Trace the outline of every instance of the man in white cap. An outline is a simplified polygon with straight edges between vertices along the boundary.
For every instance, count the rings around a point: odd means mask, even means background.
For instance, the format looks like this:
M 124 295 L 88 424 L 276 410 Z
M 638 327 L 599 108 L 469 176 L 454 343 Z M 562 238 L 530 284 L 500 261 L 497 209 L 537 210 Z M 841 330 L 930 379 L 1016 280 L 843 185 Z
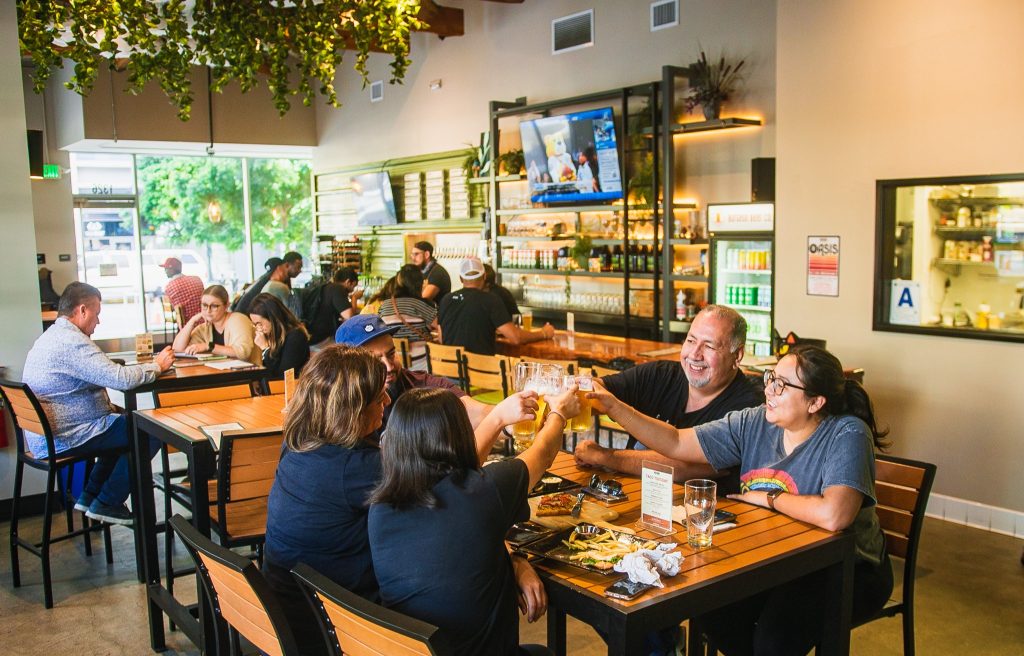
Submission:
M 515 325 L 510 314 L 498 298 L 484 290 L 484 266 L 478 258 L 470 257 L 461 262 L 459 274 L 464 288 L 442 298 L 439 310 L 442 344 L 460 346 L 472 353 L 491 355 L 496 354 L 496 333 L 499 333 L 511 343 L 516 345 L 551 339 L 554 334 L 554 328 L 548 322 L 539 330 L 526 331 Z
M 196 276 L 187 276 L 182 274 L 182 262 L 179 258 L 169 257 L 160 265 L 164 270 L 168 280 L 164 288 L 164 293 L 172 307 L 181 306 L 183 315 L 183 322 L 187 323 L 195 315 L 199 314 L 202 294 L 204 287 L 202 280 Z

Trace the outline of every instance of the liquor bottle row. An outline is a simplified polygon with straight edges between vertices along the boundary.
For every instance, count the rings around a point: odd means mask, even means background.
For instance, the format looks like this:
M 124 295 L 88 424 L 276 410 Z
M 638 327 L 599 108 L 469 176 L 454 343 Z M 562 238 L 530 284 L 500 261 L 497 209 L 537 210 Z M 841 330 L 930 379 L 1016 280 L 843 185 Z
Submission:
M 739 305 L 753 307 L 761 307 L 770 308 L 772 304 L 772 289 L 770 285 L 736 284 L 727 284 L 725 287 L 725 302 L 729 305 Z
M 770 317 L 766 315 L 755 315 L 742 313 L 747 322 L 748 328 L 747 336 L 748 340 L 761 340 L 770 341 L 771 337 L 771 324 Z M 755 348 L 754 353 L 758 355 L 767 355 L 767 353 L 757 353 Z M 748 341 L 748 350 L 750 342 Z
M 771 270 L 771 258 L 769 250 L 733 249 L 727 250 L 727 257 L 726 268 L 732 270 Z
M 628 251 L 618 244 L 613 247 L 601 246 L 592 248 L 588 256 L 587 269 L 592 272 L 618 272 L 653 273 L 657 258 L 661 257 L 662 251 L 646 245 L 640 246 L 634 244 L 629 247 Z M 506 268 L 533 269 L 567 271 L 579 267 L 568 246 L 555 249 L 502 249 L 502 266 Z

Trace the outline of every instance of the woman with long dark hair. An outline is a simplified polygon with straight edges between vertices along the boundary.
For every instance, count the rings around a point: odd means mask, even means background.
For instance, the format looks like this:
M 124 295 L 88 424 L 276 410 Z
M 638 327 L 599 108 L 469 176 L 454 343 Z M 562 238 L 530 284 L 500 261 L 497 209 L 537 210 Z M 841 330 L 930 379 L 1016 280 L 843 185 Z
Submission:
M 527 495 L 553 461 L 562 443 L 562 431 L 566 421 L 580 411 L 573 389 L 547 399 L 550 411 L 532 446 L 516 458 L 481 467 L 474 446 L 474 434 L 463 404 L 449 390 L 417 389 L 405 393 L 395 405 L 382 441 L 383 478 L 371 497 L 369 520 L 370 546 L 383 604 L 442 628 L 455 654 L 511 655 L 519 653 L 517 603 L 531 622 L 541 617 L 546 607 L 544 588 L 532 567 L 521 558 L 510 558 L 503 539 L 512 524 L 529 518 Z
M 402 267 L 396 275 L 391 297 L 382 299 L 378 313 L 387 324 L 401 326 L 395 336 L 408 339 L 410 347 L 410 369 L 423 371 L 427 369 L 425 344 L 430 341 L 432 332 L 437 330 L 437 309 L 433 304 L 422 299 L 423 275 L 418 267 L 408 263 Z
M 679 429 L 636 412 L 600 388 L 591 395 L 597 411 L 606 413 L 644 444 L 667 456 L 684 461 L 709 464 L 719 470 L 739 465 L 741 493 L 729 497 L 768 508 L 831 531 L 853 529 L 856 546 L 853 604 L 853 623 L 874 615 L 888 599 L 894 581 L 876 511 L 874 449 L 886 447 L 885 432 L 878 427 L 870 399 L 860 383 L 845 378 L 840 360 L 822 348 L 806 346 L 792 349 L 765 378 L 765 405 L 728 414 L 725 418 L 690 429 Z M 709 614 L 700 620 L 724 654 L 805 654 L 820 640 L 824 620 L 823 573 L 814 574 Z
M 262 293 L 253 300 L 249 308 L 249 316 L 255 328 L 254 344 L 262 353 L 262 363 L 271 378 L 281 378 L 287 370 L 294 369 L 297 377 L 310 357 L 309 334 L 305 327 L 278 298 L 270 294 Z

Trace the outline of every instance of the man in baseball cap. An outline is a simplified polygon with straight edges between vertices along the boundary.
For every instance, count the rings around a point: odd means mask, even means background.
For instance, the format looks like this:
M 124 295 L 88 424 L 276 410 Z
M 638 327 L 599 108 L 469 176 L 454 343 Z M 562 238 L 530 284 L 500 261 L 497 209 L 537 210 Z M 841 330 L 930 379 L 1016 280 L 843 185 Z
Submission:
M 449 379 L 432 375 L 426 372 L 410 370 L 403 368 L 400 355 L 397 351 L 392 335 L 401 328 L 401 324 L 390 325 L 384 322 L 378 314 L 359 314 L 350 318 L 340 325 L 335 334 L 335 341 L 346 346 L 366 348 L 379 357 L 387 370 L 386 384 L 391 403 L 385 410 L 384 419 L 381 430 L 385 428 L 391 409 L 402 394 L 410 389 L 421 388 L 438 388 L 447 389 L 460 398 L 466 408 L 474 429 L 488 414 L 493 407 L 468 397 L 464 391 Z
M 164 288 L 164 295 L 172 307 L 181 306 L 183 320 L 183 324 L 200 312 L 201 297 L 204 287 L 202 280 L 196 276 L 186 276 L 182 274 L 182 263 L 180 259 L 173 257 L 169 257 L 160 265 L 164 270 L 168 280 Z
M 496 354 L 496 333 L 500 334 L 512 344 L 517 345 L 553 338 L 554 328 L 548 323 L 537 331 L 526 331 L 514 324 L 511 316 L 500 299 L 484 290 L 485 283 L 484 266 L 479 258 L 469 256 L 460 263 L 459 272 L 463 288 L 446 296 L 441 302 L 439 312 L 442 341 L 445 345 L 462 346 L 467 352 L 489 355 Z

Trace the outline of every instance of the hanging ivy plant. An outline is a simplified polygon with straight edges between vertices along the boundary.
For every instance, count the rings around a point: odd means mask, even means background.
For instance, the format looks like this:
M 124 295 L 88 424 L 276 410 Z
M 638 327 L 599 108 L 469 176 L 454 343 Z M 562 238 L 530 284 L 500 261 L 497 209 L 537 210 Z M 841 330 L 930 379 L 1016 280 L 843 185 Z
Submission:
M 235 80 L 245 93 L 265 79 L 280 115 L 290 110 L 290 97 L 297 94 L 308 107 L 319 92 L 331 106 L 340 106 L 333 83 L 345 49 L 355 51 L 354 67 L 366 87 L 369 81 L 367 63 L 371 50 L 391 54 L 391 83 L 400 83 L 409 65 L 409 32 L 425 27 L 418 17 L 421 0 L 196 0 L 193 4 L 182 0 L 78 0 L 71 2 L 48 0 L 18 0 L 19 35 L 21 47 L 35 63 L 35 91 L 40 94 L 53 70 L 64 66 L 64 59 L 74 63 L 74 74 L 65 86 L 83 96 L 89 93 L 101 68 L 109 67 L 128 69 L 128 92 L 139 93 L 148 81 L 155 80 L 177 108 L 182 121 L 189 119 L 193 98 L 190 73 L 195 65 L 210 67 L 212 91 L 219 91 Z

